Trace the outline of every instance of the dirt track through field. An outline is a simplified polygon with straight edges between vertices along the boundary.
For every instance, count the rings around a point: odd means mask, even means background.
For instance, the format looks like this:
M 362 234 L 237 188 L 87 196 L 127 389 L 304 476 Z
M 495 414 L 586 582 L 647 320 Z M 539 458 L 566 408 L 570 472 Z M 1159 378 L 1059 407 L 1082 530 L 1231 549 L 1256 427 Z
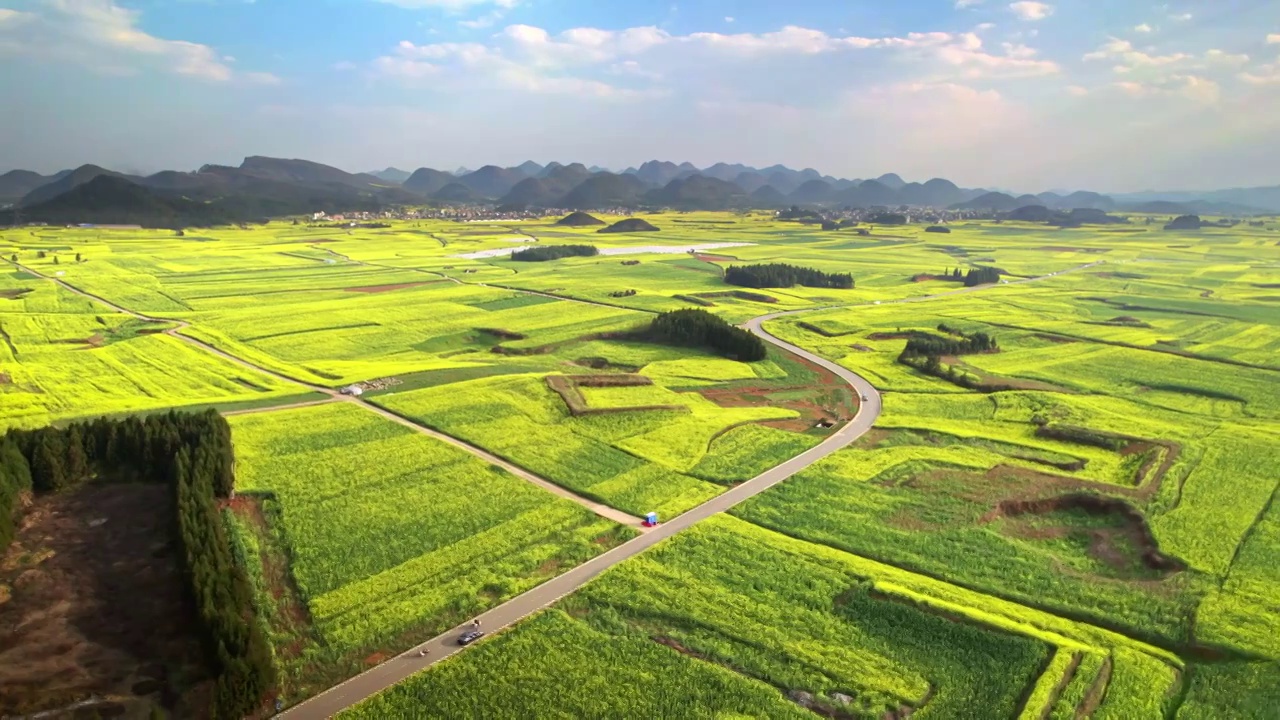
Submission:
M 763 328 L 763 323 L 785 316 L 835 308 L 827 307 L 776 312 L 751 319 L 742 326 L 766 341 L 832 372 L 864 398 L 853 418 L 814 447 L 738 485 L 675 518 L 481 614 L 477 619 L 488 634 L 508 627 L 565 597 L 608 569 L 711 516 L 723 512 L 776 485 L 853 442 L 870 430 L 882 409 L 881 395 L 869 381 L 840 365 L 773 336 Z M 465 628 L 459 626 L 417 646 L 278 714 L 276 718 L 317 719 L 330 717 L 465 649 L 453 642 Z M 606 507 L 583 498 L 452 437 L 433 431 L 364 401 L 343 396 L 331 388 L 306 383 L 260 367 L 178 332 L 189 325 L 180 321 L 180 325 L 165 332 L 236 363 L 344 400 L 355 402 L 394 421 L 461 448 L 597 512 Z M 1000 287 L 996 285 L 980 285 L 932 295 L 878 303 L 889 304 L 916 302 Z M 48 278 L 70 291 L 102 303 L 118 311 L 145 320 L 159 321 L 133 312 L 71 286 L 56 278 Z M 1003 283 L 1011 285 L 1038 281 L 1102 264 L 1098 261 L 1052 274 Z M 18 268 L 40 275 L 19 264 Z M 420 648 L 428 651 L 426 655 L 419 655 Z M 535 291 L 518 291 L 542 295 Z
M 191 325 L 185 321 L 151 317 L 125 308 L 93 294 L 81 290 L 58 278 L 50 278 L 17 263 L 12 263 L 22 270 L 55 282 L 70 292 L 102 304 L 119 313 L 150 322 L 176 323 L 176 327 L 168 329 L 164 333 L 242 367 L 266 374 L 283 381 L 296 384 L 331 397 L 328 401 L 307 401 L 286 405 L 226 413 L 230 415 L 309 406 L 326 402 L 348 402 L 353 403 L 422 434 L 452 445 L 503 469 L 556 495 L 572 501 L 600 516 L 634 528 L 642 532 L 646 531 L 642 519 L 577 494 L 464 441 L 428 428 L 359 398 L 343 394 L 338 390 L 297 379 L 248 361 L 180 332 Z

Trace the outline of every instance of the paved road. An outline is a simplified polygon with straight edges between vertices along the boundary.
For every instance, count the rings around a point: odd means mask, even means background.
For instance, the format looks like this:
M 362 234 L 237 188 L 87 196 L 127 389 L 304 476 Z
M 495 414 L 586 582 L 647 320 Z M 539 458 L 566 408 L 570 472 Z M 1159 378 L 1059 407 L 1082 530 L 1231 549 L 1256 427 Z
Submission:
M 727 491 L 644 534 L 590 560 L 480 615 L 481 629 L 491 632 L 507 627 L 568 595 L 609 568 L 713 515 L 724 511 L 774 486 L 821 459 L 850 444 L 872 427 L 881 410 L 881 396 L 869 382 L 845 368 L 774 337 L 761 327 L 762 322 L 807 309 L 767 315 L 747 322 L 746 327 L 767 341 L 796 354 L 834 373 L 867 398 L 853 419 L 813 448 Z M 411 650 L 340 684 L 282 713 L 276 717 L 303 720 L 327 718 L 460 651 L 454 640 L 466 627 L 460 627 L 446 632 Z M 430 650 L 425 657 L 417 655 L 420 647 Z
M 861 403 L 855 417 L 815 447 L 739 485 L 644 534 L 590 560 L 480 615 L 481 628 L 490 633 L 506 628 L 565 597 L 608 569 L 711 516 L 724 511 L 780 483 L 823 458 L 852 443 L 869 430 L 882 410 L 882 396 L 871 383 L 854 372 L 772 335 L 763 328 L 764 323 L 780 317 L 819 310 L 823 308 L 808 308 L 769 314 L 749 320 L 744 327 L 768 342 L 833 372 L 867 400 Z M 455 638 L 468 627 L 459 626 L 276 715 L 291 720 L 317 720 L 330 717 L 461 651 Z M 994 284 L 964 288 L 940 294 L 889 301 L 882 304 L 915 302 L 998 287 Z M 1013 285 L 1038 281 L 1100 264 L 1091 263 L 1049 275 L 1010 281 Z M 419 655 L 420 648 L 428 651 L 425 656 Z
M 573 492 L 494 455 L 487 451 L 456 438 L 423 426 L 370 402 L 343 394 L 332 388 L 303 381 L 235 356 L 200 340 L 181 333 L 190 323 L 180 320 L 148 316 L 125 308 L 106 299 L 79 289 L 56 277 L 50 277 L 17 263 L 10 262 L 24 271 L 51 280 L 70 292 L 103 305 L 119 313 L 143 320 L 154 322 L 176 323 L 175 327 L 165 330 L 166 334 L 247 369 L 263 373 L 285 382 L 296 384 L 329 396 L 329 400 L 304 401 L 287 405 L 227 412 L 231 415 L 307 406 L 335 401 L 353 403 L 424 435 L 449 444 L 503 469 L 558 496 L 572 501 L 600 516 L 647 533 L 642 519 Z
M 880 393 L 864 378 L 841 366 L 776 337 L 763 329 L 763 323 L 780 317 L 824 309 L 808 308 L 769 314 L 750 320 L 743 326 L 769 343 L 795 354 L 836 374 L 864 398 L 853 418 L 814 447 L 663 524 L 592 559 L 478 616 L 483 630 L 492 632 L 506 628 L 577 590 L 604 571 L 711 516 L 724 511 L 780 483 L 823 458 L 851 444 L 870 429 L 883 408 Z M 275 716 L 303 720 L 327 718 L 462 650 L 454 641 L 465 626 L 445 632 L 419 646 L 327 690 Z M 422 427 L 382 408 L 337 394 L 333 389 L 301 382 L 230 355 L 193 338 L 177 333 L 186 323 L 167 332 L 236 363 L 362 405 L 394 421 L 464 449 L 564 497 L 567 492 L 576 502 L 612 509 L 582 498 L 459 440 Z M 889 301 L 882 304 L 917 302 L 1000 286 L 989 285 L 957 289 L 946 293 Z M 53 279 L 68 290 L 104 304 L 120 312 L 148 320 L 163 320 L 143 316 Z M 1011 281 L 1007 284 L 1033 282 L 1100 264 L 1096 262 L 1048 275 Z M 429 651 L 425 656 L 419 655 L 419 648 Z

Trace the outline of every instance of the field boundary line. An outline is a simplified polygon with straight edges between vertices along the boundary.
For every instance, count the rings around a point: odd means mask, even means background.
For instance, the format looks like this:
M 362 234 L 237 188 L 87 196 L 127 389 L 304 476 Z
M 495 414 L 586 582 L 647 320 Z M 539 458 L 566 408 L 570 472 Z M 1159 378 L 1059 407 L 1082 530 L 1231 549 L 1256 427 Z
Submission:
M 763 328 L 763 323 L 785 316 L 875 303 L 805 308 L 772 313 L 747 320 L 742 326 L 763 340 L 832 372 L 866 400 L 860 403 L 853 417 L 817 445 L 737 485 L 651 530 L 596 556 L 481 614 L 476 620 L 490 631 L 501 631 L 562 599 L 605 571 L 705 519 L 725 511 L 773 487 L 853 442 L 869 431 L 882 411 L 882 397 L 876 388 L 862 376 L 834 362 L 774 336 Z M 360 674 L 331 687 L 274 716 L 278 718 L 328 718 L 464 649 L 451 641 L 462 628 L 453 628 Z M 179 330 L 190 325 L 188 321 L 161 320 L 144 316 L 11 261 L 15 266 L 125 314 L 150 321 L 179 322 L 179 327 L 165 331 L 236 363 L 364 407 L 426 435 L 443 440 L 484 459 L 501 459 L 461 440 L 427 428 L 363 400 L 342 395 L 334 389 L 303 382 L 257 366 L 196 339 L 177 334 Z M 924 301 L 1001 286 L 992 284 L 969 287 L 940 294 L 888 301 L 879 304 L 894 304 Z M 1002 283 L 1011 285 L 1038 281 L 1101 264 L 1102 260 L 1041 276 Z M 619 306 L 512 288 L 501 289 L 609 307 Z M 440 275 L 460 284 L 469 284 L 439 273 L 416 269 L 420 272 Z M 523 471 L 518 476 L 525 478 L 534 474 Z M 419 655 L 418 650 L 429 650 L 431 654 Z
M 816 446 L 765 471 L 759 475 L 735 486 L 663 524 L 575 567 L 481 614 L 478 618 L 484 627 L 500 631 L 555 603 L 610 568 L 707 518 L 724 511 L 780 483 L 816 462 L 854 442 L 871 428 L 882 407 L 880 395 L 868 381 L 842 366 L 776 338 L 759 325 L 767 319 L 814 310 L 802 309 L 777 313 L 753 319 L 746 324 L 750 331 L 782 349 L 793 352 L 835 374 L 868 400 L 860 404 L 854 417 Z M 322 692 L 279 714 L 277 718 L 328 718 L 460 651 L 460 647 L 451 642 L 464 627 L 457 627 Z M 417 654 L 420 649 L 430 650 L 426 656 Z
M 597 501 L 586 498 L 465 441 L 427 427 L 357 397 L 345 395 L 335 389 L 297 379 L 231 354 L 196 338 L 181 334 L 181 330 L 192 325 L 190 321 L 156 318 L 130 310 L 98 296 L 75 287 L 58 278 L 52 278 L 11 261 L 7 261 L 27 272 L 55 283 L 71 292 L 100 303 L 117 312 L 150 322 L 177 322 L 177 327 L 167 329 L 164 333 L 238 365 L 261 372 L 279 380 L 300 385 L 329 396 L 329 400 L 310 401 L 289 406 L 281 406 L 224 413 L 229 415 L 246 414 L 336 402 L 350 402 L 431 438 L 447 443 L 491 464 L 497 465 L 519 478 L 561 497 L 572 501 L 599 516 L 642 531 L 642 520 Z

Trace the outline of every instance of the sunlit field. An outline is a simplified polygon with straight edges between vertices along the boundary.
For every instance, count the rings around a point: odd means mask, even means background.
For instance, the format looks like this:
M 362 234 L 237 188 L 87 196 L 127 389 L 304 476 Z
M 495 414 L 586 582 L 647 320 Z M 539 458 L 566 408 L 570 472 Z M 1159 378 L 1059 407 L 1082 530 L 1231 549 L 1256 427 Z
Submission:
M 1166 232 L 1159 223 L 1061 229 L 1017 223 L 960 222 L 943 235 L 912 225 L 859 233 L 777 221 L 771 214 L 671 213 L 645 216 L 660 232 L 603 235 L 546 221 L 513 223 L 392 222 L 389 228 L 336 228 L 287 223 L 187 231 L 27 228 L 0 232 L 0 429 L 177 407 L 256 411 L 233 417 L 239 498 L 225 513 L 269 621 L 290 704 L 619 544 L 633 532 L 465 452 L 376 414 L 377 408 L 466 442 L 580 497 L 636 516 L 655 510 L 665 521 L 812 447 L 856 410 L 857 400 L 834 376 L 778 350 L 752 364 L 634 336 L 660 311 L 697 307 L 736 323 L 783 310 L 809 310 L 766 323 L 769 332 L 857 372 L 883 392 L 884 414 L 860 440 L 746 503 L 614 568 L 555 606 L 349 711 L 352 717 L 408 717 L 429 698 L 439 717 L 652 716 L 883 717 L 1174 718 L 1268 717 L 1280 692 L 1280 378 L 1280 233 L 1271 225 Z M 854 276 L 854 288 L 742 288 L 724 282 L 726 266 L 778 262 Z M 501 254 L 516 247 L 586 243 L 607 254 L 519 263 Z M 1000 269 L 1001 283 L 970 289 L 942 276 L 980 266 Z M 287 407 L 329 398 L 315 389 L 362 385 L 363 401 Z M 903 353 L 912 342 L 944 348 L 928 357 Z M 980 334 L 994 347 L 965 345 Z

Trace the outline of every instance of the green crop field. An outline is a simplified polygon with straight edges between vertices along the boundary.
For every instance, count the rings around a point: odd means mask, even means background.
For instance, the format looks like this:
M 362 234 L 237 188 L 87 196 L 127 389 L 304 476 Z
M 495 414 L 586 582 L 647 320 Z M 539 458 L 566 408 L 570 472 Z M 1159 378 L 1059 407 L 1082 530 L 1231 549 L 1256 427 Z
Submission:
M 1072 715 L 1074 696 L 1053 691 L 1065 679 L 1087 692 L 1104 664 L 1109 670 L 1111 691 L 1095 716 L 1125 717 L 1125 709 L 1147 708 L 1159 713 L 1182 665 L 1175 656 L 1116 634 L 989 597 L 848 554 L 789 538 L 732 518 L 716 518 L 611 571 L 569 599 L 471 653 L 415 677 L 343 715 L 352 718 L 408 717 L 425 706 L 437 717 L 616 717 L 636 711 L 663 717 L 797 717 L 797 697 L 828 713 L 870 718 L 915 709 L 912 717 L 959 718 L 1032 717 L 1059 711 Z
M 634 333 L 659 312 L 696 306 L 737 324 L 771 312 L 806 310 L 766 323 L 767 331 L 862 375 L 882 393 L 883 411 L 869 433 L 785 481 L 613 568 L 545 611 L 351 710 L 359 717 L 471 717 L 884 717 L 1153 718 L 1271 717 L 1280 686 L 1280 248 L 1274 228 L 1242 225 L 1166 233 L 1160 223 L 1068 228 L 965 220 L 936 235 L 915 224 L 860 234 L 780 221 L 768 213 L 667 213 L 644 215 L 660 232 L 614 236 L 542 222 L 391 221 L 385 229 L 280 223 L 187 232 L 38 227 L 0 233 L 0 430 L 180 407 L 214 407 L 233 415 L 238 497 L 224 511 L 272 635 L 286 702 L 302 699 L 615 546 L 634 533 L 591 512 L 592 501 L 634 516 L 655 510 L 665 522 L 814 447 L 857 410 L 858 397 L 834 375 L 777 349 L 747 364 L 694 348 L 650 344 Z M 724 283 L 726 266 L 777 262 L 854 276 L 855 288 L 742 288 Z M 378 414 L 454 437 L 558 486 L 561 498 L 471 454 Z M 533 244 L 596 244 L 601 255 L 513 262 L 505 254 Z M 979 267 L 999 267 L 1004 282 L 971 290 L 942 276 Z M 355 383 L 365 390 L 362 401 L 335 401 L 325 393 Z M 907 344 L 945 349 L 912 357 Z M 981 332 L 995 345 L 964 345 Z
M 241 542 L 256 549 L 260 564 L 271 565 L 273 550 L 289 557 L 293 589 L 310 622 L 308 627 L 289 627 L 290 614 L 299 611 L 282 603 L 276 620 L 279 657 L 288 658 L 298 694 L 316 691 L 315 682 L 358 669 L 372 653 L 401 650 L 416 638 L 429 637 L 594 555 L 626 537 L 626 530 L 576 505 L 553 496 L 463 452 L 346 402 L 232 417 L 240 501 L 232 518 Z

